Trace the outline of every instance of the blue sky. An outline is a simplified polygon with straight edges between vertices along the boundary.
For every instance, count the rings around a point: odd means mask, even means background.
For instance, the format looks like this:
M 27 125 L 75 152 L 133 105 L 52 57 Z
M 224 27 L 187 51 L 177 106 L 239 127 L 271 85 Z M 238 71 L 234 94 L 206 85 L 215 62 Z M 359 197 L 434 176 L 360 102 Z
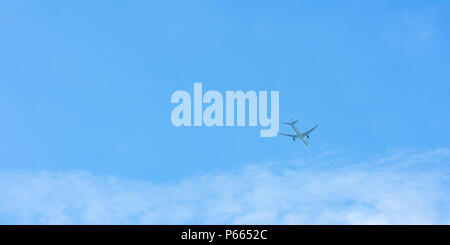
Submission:
M 266 1 L 138 1 L 128 2 L 93 1 L 60 2 L 1 1 L 0 6 L 0 114 L 0 170 L 6 185 L 26 190 L 31 177 L 39 183 L 34 191 L 13 195 L 4 187 L 0 192 L 4 202 L 40 202 L 71 207 L 74 201 L 57 198 L 59 192 L 45 187 L 52 183 L 75 178 L 86 187 L 79 190 L 68 187 L 67 193 L 104 192 L 96 186 L 108 185 L 109 176 L 145 186 L 149 183 L 164 194 L 164 187 L 180 190 L 185 180 L 200 189 L 206 176 L 213 176 L 210 183 L 219 183 L 222 175 L 242 177 L 233 188 L 241 188 L 253 174 L 245 175 L 247 168 L 254 166 L 284 180 L 288 170 L 300 174 L 305 165 L 318 165 L 309 172 L 312 179 L 336 172 L 345 174 L 348 164 L 370 176 L 379 176 L 370 168 L 357 165 L 400 155 L 392 165 L 414 163 L 415 168 L 429 170 L 431 175 L 404 167 L 400 174 L 388 167 L 382 174 L 392 180 L 387 192 L 400 183 L 407 186 L 411 178 L 424 177 L 424 186 L 433 187 L 437 196 L 448 194 L 450 131 L 449 99 L 450 83 L 450 5 L 445 1 L 378 1 L 368 2 Z M 303 131 L 317 123 L 321 125 L 312 135 L 311 147 L 306 148 L 285 138 L 259 138 L 259 128 L 173 127 L 169 118 L 174 105 L 169 102 L 173 92 L 182 89 L 193 93 L 193 82 L 202 82 L 204 90 L 280 90 L 280 121 L 287 120 L 291 116 L 299 120 L 298 125 Z M 299 210 L 290 219 L 260 218 L 254 220 L 175 218 L 172 223 L 218 223 L 222 222 L 301 223 L 361 223 L 353 219 L 313 221 L 311 214 L 333 212 L 339 217 L 334 204 L 350 198 L 336 191 L 332 202 L 325 196 L 314 197 L 319 210 L 303 210 L 309 219 L 297 219 Z M 442 211 L 443 199 L 434 196 L 433 202 L 422 207 L 426 212 L 417 219 L 405 220 L 406 223 L 445 223 L 450 221 L 448 209 Z M 40 209 L 22 219 L 27 212 L 4 207 L 0 209 L 0 220 L 4 223 L 49 223 L 50 219 L 34 219 L 44 214 Z M 198 202 L 167 198 L 175 207 L 209 205 L 200 198 L 209 194 L 210 189 L 198 192 Z M 94 219 L 74 218 L 63 209 L 60 220 L 50 221 L 56 223 L 96 223 Z M 384 213 L 368 219 L 370 223 L 403 223 Z M 122 219 L 118 217 L 109 223 L 165 223 L 156 219 Z M 429 159 L 431 167 L 411 156 L 428 156 L 436 151 L 439 157 Z M 143 211 L 149 209 L 163 217 L 167 210 L 143 205 Z M 365 192 L 380 190 L 378 184 L 370 182 Z M 424 193 L 418 191 L 407 199 L 414 203 Z M 112 201 L 95 202 L 106 211 Z M 311 180 L 309 189 L 302 194 L 311 195 L 315 181 Z M 225 206 L 219 213 L 240 209 Z M 35 192 L 47 193 L 34 201 Z M 280 131 L 289 133 L 289 128 L 281 126 Z M 426 181 L 435 175 L 437 183 Z M 445 215 L 439 221 L 431 217 Z M 355 203 L 372 201 L 355 199 Z M 298 189 L 289 187 L 292 195 Z

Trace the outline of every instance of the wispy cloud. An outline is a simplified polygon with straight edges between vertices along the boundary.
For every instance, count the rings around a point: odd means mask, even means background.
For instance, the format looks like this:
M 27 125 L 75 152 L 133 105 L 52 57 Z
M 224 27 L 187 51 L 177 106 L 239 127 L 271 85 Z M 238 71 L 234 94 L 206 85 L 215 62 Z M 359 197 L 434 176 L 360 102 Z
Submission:
M 66 172 L 18 172 L 4 171 L 0 172 L 0 222 L 14 224 L 229 224 L 428 224 L 450 224 L 450 188 L 449 177 L 450 149 L 443 148 L 422 152 L 399 152 L 362 161 L 340 164 L 333 159 L 341 159 L 333 154 L 311 159 L 303 159 L 299 165 L 297 161 L 278 163 L 266 163 L 258 165 L 247 165 L 229 172 L 212 174 L 183 180 L 176 183 L 157 184 L 114 177 L 96 176 L 90 173 L 78 171 Z
M 434 6 L 427 11 L 420 13 L 420 14 L 405 10 L 403 14 L 403 22 L 407 27 L 413 36 L 417 37 L 421 41 L 425 40 L 431 37 L 433 33 L 434 25 L 434 16 L 437 8 Z

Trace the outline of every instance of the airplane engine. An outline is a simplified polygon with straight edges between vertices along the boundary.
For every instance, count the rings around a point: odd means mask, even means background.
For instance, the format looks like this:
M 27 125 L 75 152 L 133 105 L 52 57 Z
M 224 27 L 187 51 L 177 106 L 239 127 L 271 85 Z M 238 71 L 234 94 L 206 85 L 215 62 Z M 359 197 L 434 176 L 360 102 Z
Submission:
M 295 141 L 295 137 L 291 138 L 294 140 L 292 141 Z

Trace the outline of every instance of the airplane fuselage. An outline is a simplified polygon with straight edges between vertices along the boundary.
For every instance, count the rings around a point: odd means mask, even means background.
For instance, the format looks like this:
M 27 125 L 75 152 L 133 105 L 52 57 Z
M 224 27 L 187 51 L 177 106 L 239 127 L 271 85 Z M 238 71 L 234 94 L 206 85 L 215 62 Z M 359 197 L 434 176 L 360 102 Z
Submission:
M 301 139 L 303 143 L 307 146 L 308 146 L 308 142 L 305 140 L 303 136 L 298 130 L 295 126 L 296 125 L 290 125 L 291 127 L 294 131 L 297 137 L 297 138 Z

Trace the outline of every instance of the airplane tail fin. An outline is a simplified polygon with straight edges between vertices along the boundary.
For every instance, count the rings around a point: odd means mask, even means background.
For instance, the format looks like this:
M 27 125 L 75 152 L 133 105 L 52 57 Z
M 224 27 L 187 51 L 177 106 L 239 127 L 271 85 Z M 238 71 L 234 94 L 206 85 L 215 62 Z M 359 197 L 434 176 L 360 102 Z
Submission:
M 282 122 L 285 124 L 289 125 L 293 125 L 299 120 L 294 120 L 296 121 L 286 122 Z

